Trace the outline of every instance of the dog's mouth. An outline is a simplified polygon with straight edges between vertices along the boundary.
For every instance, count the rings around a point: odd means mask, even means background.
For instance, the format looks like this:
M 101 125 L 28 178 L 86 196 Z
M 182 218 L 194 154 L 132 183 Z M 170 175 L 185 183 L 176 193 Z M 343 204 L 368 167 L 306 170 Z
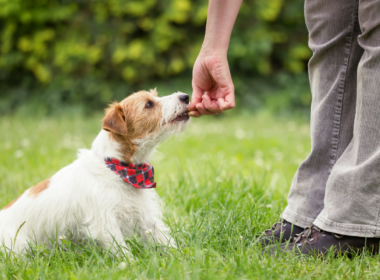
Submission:
M 190 120 L 188 119 L 190 118 L 187 112 L 186 111 L 182 113 L 176 116 L 177 117 L 173 119 L 172 122 L 178 122 Z

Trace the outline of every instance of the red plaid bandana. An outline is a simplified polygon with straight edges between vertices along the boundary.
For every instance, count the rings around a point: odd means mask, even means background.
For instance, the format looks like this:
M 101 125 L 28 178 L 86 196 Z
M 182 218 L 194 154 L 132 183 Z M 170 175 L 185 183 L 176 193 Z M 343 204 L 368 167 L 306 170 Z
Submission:
M 117 174 L 124 180 L 136 188 L 143 189 L 156 188 L 156 184 L 154 181 L 154 169 L 152 165 L 144 163 L 145 164 L 131 164 L 112 158 L 105 158 L 106 166 Z

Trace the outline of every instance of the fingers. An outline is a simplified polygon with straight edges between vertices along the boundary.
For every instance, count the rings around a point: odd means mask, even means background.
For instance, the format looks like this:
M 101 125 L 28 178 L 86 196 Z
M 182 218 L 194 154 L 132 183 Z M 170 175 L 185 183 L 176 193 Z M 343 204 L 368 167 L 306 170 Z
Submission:
M 202 116 L 198 111 L 192 111 L 188 112 L 188 114 L 191 118 L 192 117 L 198 118 Z
M 220 114 L 225 110 L 231 109 L 234 105 L 229 101 L 224 100 L 226 99 L 220 98 L 217 100 L 211 100 L 211 99 L 207 94 L 202 96 L 201 101 L 202 99 L 202 102 L 197 104 L 192 108 L 189 107 L 189 110 L 188 115 L 194 117 L 199 117 L 203 115 L 213 115 Z
M 220 108 L 223 108 L 221 109 L 225 110 L 226 103 L 224 99 L 223 98 L 219 98 L 217 101 L 218 104 Z
M 229 109 L 233 109 L 235 106 L 234 100 L 232 103 L 232 101 L 228 101 L 222 98 L 219 98 L 217 102 L 222 111 L 229 110 Z
M 193 82 L 192 85 L 193 91 L 191 101 L 188 108 L 190 112 L 196 110 L 196 105 L 202 102 L 203 91 Z
M 214 115 L 222 113 L 222 111 L 218 104 L 215 100 L 211 100 L 209 96 L 205 95 L 203 95 L 203 91 L 193 83 L 193 93 L 191 102 L 188 109 L 188 115 L 194 117 L 199 117 L 203 115 Z
M 188 108 L 188 114 L 190 117 L 194 117 L 197 118 L 201 117 L 202 115 L 198 110 L 196 106 L 199 104 L 202 104 L 202 100 L 203 92 L 196 84 L 195 86 L 194 80 L 192 84 L 193 89 L 193 93 L 192 96 L 191 101 Z
M 196 109 L 197 107 L 198 112 L 202 115 L 216 115 L 217 113 L 212 112 L 206 109 L 203 103 L 199 103 L 201 104 L 197 104 Z
M 211 98 L 206 94 L 207 95 L 203 95 L 202 100 L 203 100 L 202 104 L 203 103 L 205 110 L 213 114 L 219 114 L 223 112 L 219 105 L 216 101 L 217 100 L 211 100 Z
M 225 96 L 225 98 L 219 98 L 217 101 L 218 104 L 221 109 L 221 110 L 225 111 L 226 110 L 233 109 L 235 106 L 235 102 L 234 91 L 233 89 L 230 93 Z
M 201 90 L 196 86 L 195 86 L 193 82 L 193 92 L 192 96 L 191 101 L 188 108 L 188 115 L 191 117 L 199 118 L 203 115 L 197 110 L 196 106 L 197 104 L 201 104 L 202 101 L 203 91 Z
M 224 110 L 233 109 L 235 106 L 235 101 L 234 88 L 232 85 L 232 89 L 229 94 L 226 95 L 225 99 L 227 102 L 227 104 L 225 106 L 226 109 Z

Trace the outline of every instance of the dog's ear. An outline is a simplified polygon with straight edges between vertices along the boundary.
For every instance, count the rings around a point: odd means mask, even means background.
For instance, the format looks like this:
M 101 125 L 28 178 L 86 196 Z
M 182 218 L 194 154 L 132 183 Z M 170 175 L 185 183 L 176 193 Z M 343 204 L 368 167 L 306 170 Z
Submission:
M 127 135 L 127 130 L 125 118 L 125 115 L 122 108 L 119 103 L 113 103 L 115 104 L 111 104 L 110 108 L 106 110 L 106 115 L 103 119 L 103 124 L 102 128 L 107 131 L 111 131 L 117 134 Z
M 157 88 L 153 88 L 155 89 L 151 89 L 150 92 L 153 96 L 158 97 L 158 95 Z

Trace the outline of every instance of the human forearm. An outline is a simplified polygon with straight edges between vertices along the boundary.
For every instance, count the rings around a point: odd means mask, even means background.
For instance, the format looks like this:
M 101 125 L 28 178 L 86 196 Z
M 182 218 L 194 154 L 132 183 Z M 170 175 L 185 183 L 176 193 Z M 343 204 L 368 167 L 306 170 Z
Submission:
M 217 53 L 222 54 L 226 54 L 227 52 L 230 38 L 233 27 L 242 2 L 242 0 L 209 0 L 208 16 L 207 19 L 206 32 L 204 40 L 201 51 L 201 55 L 211 55 Z

